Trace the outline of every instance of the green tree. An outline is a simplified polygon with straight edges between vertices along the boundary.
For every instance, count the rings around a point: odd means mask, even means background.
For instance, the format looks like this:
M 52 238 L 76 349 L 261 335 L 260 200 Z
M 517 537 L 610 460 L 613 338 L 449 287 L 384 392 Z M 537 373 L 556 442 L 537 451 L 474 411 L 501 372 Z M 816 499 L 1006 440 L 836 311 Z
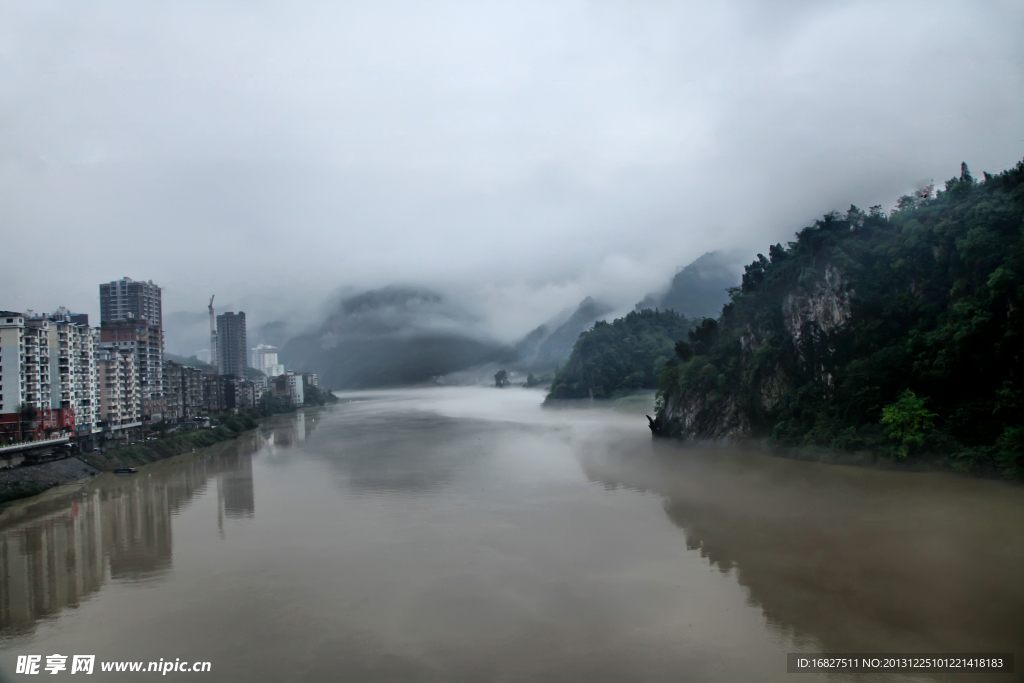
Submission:
M 501 388 L 507 386 L 509 383 L 508 376 L 506 370 L 502 369 L 497 372 L 494 376 L 495 384 L 496 387 Z
M 532 372 L 528 373 L 525 385 L 528 389 L 539 385 L 540 381 Z
M 917 397 L 909 388 L 901 396 L 898 401 L 883 408 L 882 413 L 881 423 L 887 426 L 887 434 L 893 439 L 899 442 L 897 453 L 898 457 L 903 458 L 908 457 L 910 446 L 922 444 L 925 432 L 933 428 L 935 415 L 925 408 L 926 399 Z

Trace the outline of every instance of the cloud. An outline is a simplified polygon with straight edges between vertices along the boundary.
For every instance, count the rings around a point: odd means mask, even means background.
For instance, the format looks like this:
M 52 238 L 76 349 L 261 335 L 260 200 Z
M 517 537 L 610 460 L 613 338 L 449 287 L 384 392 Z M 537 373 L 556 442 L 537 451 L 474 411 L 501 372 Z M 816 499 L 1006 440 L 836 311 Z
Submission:
M 1024 153 L 1024 9 L 1016 2 L 950 2 L 596 2 L 154 3 L 53 1 L 0 6 L 0 186 L 5 252 L 19 255 L 0 272 L 5 307 L 47 309 L 62 304 L 97 315 L 97 283 L 123 275 L 156 281 L 165 289 L 165 311 L 204 311 L 210 293 L 246 312 L 253 327 L 274 320 L 315 327 L 340 289 L 363 290 L 399 282 L 432 288 L 472 312 L 497 336 L 508 341 L 590 294 L 626 310 L 647 292 L 663 289 L 676 268 L 713 249 L 741 249 L 753 255 L 831 209 L 891 202 L 923 179 L 951 177 L 964 159 L 977 171 L 1011 167 Z

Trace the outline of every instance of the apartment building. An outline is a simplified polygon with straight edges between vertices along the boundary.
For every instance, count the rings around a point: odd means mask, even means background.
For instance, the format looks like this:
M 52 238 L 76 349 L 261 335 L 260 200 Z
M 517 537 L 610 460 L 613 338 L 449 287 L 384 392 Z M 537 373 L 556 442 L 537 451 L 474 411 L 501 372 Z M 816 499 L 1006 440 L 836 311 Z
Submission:
M 68 435 L 75 430 L 75 411 L 69 400 L 66 406 L 62 402 L 59 352 L 54 349 L 52 366 L 50 337 L 57 334 L 46 317 L 17 312 L 0 311 L 0 441 L 5 443 Z
M 80 435 L 97 431 L 98 385 L 95 352 L 97 337 L 94 330 L 88 326 L 88 315 L 72 313 L 62 307 L 50 315 L 32 315 L 29 319 L 30 323 L 47 323 L 48 368 L 49 380 L 49 409 L 70 409 L 73 414 L 76 433 Z
M 263 344 L 262 343 L 250 350 L 250 366 L 264 373 L 269 377 L 275 376 L 283 373 L 283 368 L 281 372 L 274 372 L 277 368 L 281 367 L 278 363 L 278 358 L 279 348 Z
M 171 361 L 164 361 L 164 384 L 166 404 L 164 419 L 174 420 L 183 419 L 191 419 L 204 414 L 203 391 L 203 374 L 202 370 Z
M 100 284 L 101 334 L 101 346 L 105 348 L 131 349 L 135 356 L 139 411 L 145 421 L 162 419 L 165 408 L 163 381 L 164 339 L 162 325 L 162 289 L 151 281 L 141 282 L 124 276 L 122 279 Z
M 113 432 L 141 425 L 142 419 L 137 379 L 138 375 L 135 363 L 135 355 L 130 348 L 102 347 L 96 351 L 100 399 L 100 425 L 104 431 Z
M 100 347 L 108 349 L 129 350 L 133 355 L 137 377 L 136 381 L 139 405 L 139 414 L 146 420 L 162 420 L 163 378 L 163 353 L 164 341 L 161 327 L 143 320 L 121 320 L 102 322 L 100 330 Z
M 303 378 L 301 373 L 290 371 L 275 378 L 271 382 L 271 390 L 273 395 L 279 397 L 286 397 L 293 407 L 301 407 L 304 403 Z
M 162 289 L 151 281 L 135 281 L 127 277 L 99 285 L 100 295 L 101 323 L 119 320 L 143 320 L 162 328 Z
M 240 378 L 244 376 L 244 368 L 248 365 L 246 331 L 246 318 L 244 312 L 227 312 L 216 316 L 217 340 L 217 366 L 220 374 L 234 376 Z

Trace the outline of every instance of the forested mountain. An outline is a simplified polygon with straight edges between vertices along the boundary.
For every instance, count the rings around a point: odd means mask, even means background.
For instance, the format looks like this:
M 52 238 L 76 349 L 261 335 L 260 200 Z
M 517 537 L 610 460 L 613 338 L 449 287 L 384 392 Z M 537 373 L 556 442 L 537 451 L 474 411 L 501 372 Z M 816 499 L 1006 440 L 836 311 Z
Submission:
M 427 381 L 433 377 L 461 370 L 487 362 L 508 362 L 513 359 L 512 348 L 472 336 L 463 331 L 475 322 L 469 314 L 436 292 L 414 287 L 392 286 L 361 293 L 343 300 L 317 331 L 293 338 L 281 349 L 281 361 L 290 368 L 317 369 L 322 384 L 341 389 L 407 385 Z
M 843 215 L 832 212 L 802 231 L 786 246 L 776 244 L 750 264 L 719 318 L 706 320 L 678 349 L 677 357 L 664 368 L 659 379 L 660 407 L 651 428 L 658 434 L 688 438 L 769 437 L 782 444 L 802 444 L 871 451 L 888 458 L 945 459 L 962 470 L 993 471 L 1019 478 L 1024 470 L 1024 367 L 1024 165 L 1022 161 L 1012 170 L 977 181 L 965 167 L 936 194 L 931 187 L 901 198 L 889 216 L 876 206 L 865 212 L 853 206 Z
M 685 338 L 695 323 L 672 311 L 647 310 L 631 313 L 610 323 L 602 321 L 595 323 L 592 329 L 580 335 L 565 366 L 556 374 L 548 399 L 589 398 L 609 398 L 619 393 L 637 389 L 654 388 L 662 366 L 673 357 L 676 342 Z

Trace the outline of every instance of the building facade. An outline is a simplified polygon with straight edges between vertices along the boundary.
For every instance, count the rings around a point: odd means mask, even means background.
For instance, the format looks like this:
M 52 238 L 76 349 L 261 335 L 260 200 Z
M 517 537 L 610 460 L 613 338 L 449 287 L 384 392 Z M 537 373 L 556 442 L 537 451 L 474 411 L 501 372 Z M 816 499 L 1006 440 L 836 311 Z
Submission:
M 131 351 L 134 356 L 137 375 L 137 389 L 139 404 L 139 412 L 145 420 L 162 420 L 163 378 L 163 334 L 160 326 L 141 320 L 121 320 L 101 323 L 100 332 L 100 348 Z
M 261 344 L 250 350 L 250 366 L 262 372 L 269 377 L 282 374 L 283 370 L 274 374 L 274 370 L 278 369 L 278 347 Z
M 304 403 L 303 378 L 301 373 L 289 371 L 275 378 L 271 382 L 271 387 L 272 394 L 276 397 L 283 397 L 287 398 L 292 406 L 301 407 Z
M 248 359 L 246 333 L 246 318 L 244 312 L 227 312 L 216 316 L 217 340 L 217 366 L 220 374 L 234 376 L 240 378 L 244 376 L 244 369 L 248 364 Z
M 84 314 L 74 314 L 62 308 L 49 315 L 33 315 L 29 321 L 48 323 L 47 343 L 48 347 L 50 409 L 72 409 L 76 434 L 83 435 L 97 431 L 98 381 L 95 352 L 97 339 L 95 332 L 88 324 L 88 316 Z
M 101 343 L 102 348 L 132 349 L 135 356 L 139 413 L 146 421 L 162 419 L 165 407 L 163 381 L 164 341 L 162 325 L 162 289 L 151 281 L 142 282 L 125 278 L 100 285 L 101 331 Z
M 99 425 L 104 432 L 115 432 L 141 425 L 142 419 L 137 380 L 138 374 L 135 364 L 135 355 L 130 348 L 102 347 L 97 351 L 97 366 L 99 381 L 100 405 Z
M 74 431 L 74 410 L 71 406 L 61 407 L 59 399 L 59 377 L 56 381 L 58 386 L 57 407 L 53 407 L 50 354 L 50 322 L 44 318 L 37 318 L 18 312 L 0 311 L 0 444 L 37 440 L 58 436 L 71 436 Z
M 151 281 L 143 282 L 125 278 L 100 285 L 100 297 L 101 323 L 127 319 L 144 320 L 162 328 L 162 289 Z
M 170 420 L 191 419 L 204 414 L 203 393 L 203 372 L 199 369 L 171 361 L 165 361 L 164 368 L 165 408 L 164 419 Z

